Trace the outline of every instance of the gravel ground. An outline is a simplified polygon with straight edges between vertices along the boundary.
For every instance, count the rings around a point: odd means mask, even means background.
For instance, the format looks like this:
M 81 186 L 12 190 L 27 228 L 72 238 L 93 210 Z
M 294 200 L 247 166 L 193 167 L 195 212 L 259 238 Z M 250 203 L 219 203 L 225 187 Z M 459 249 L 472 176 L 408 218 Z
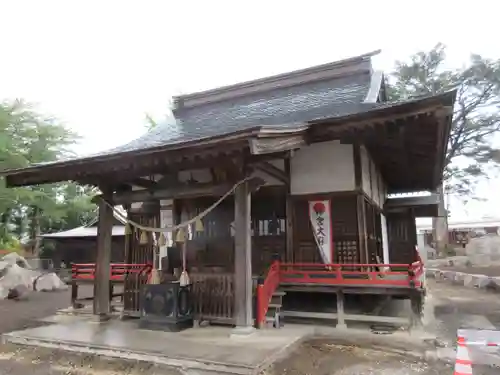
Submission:
M 439 334 L 448 339 L 456 340 L 456 330 L 460 328 L 479 328 L 486 329 L 486 326 L 478 327 L 478 321 L 471 321 L 471 317 L 479 318 L 484 316 L 485 324 L 489 323 L 494 326 L 488 329 L 496 329 L 500 330 L 500 294 L 477 289 L 467 288 L 453 285 L 445 281 L 440 282 L 433 279 L 427 279 L 429 291 L 430 299 L 429 303 L 433 305 L 434 313 L 437 318 L 434 323 L 439 327 Z

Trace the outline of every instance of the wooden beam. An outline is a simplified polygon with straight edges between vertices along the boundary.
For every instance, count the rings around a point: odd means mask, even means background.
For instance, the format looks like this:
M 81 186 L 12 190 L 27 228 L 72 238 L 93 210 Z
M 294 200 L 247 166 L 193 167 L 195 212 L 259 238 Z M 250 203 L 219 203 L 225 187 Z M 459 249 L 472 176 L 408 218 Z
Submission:
M 361 155 L 361 151 L 359 143 L 357 143 L 357 142 L 353 144 L 353 160 L 354 168 L 355 188 L 356 190 L 361 191 L 362 187 L 362 172 Z
M 252 165 L 257 169 L 274 178 L 287 185 L 291 182 L 290 181 L 289 177 L 286 172 L 280 169 L 268 162 L 262 162 L 260 163 Z
M 99 205 L 99 212 L 97 236 L 97 253 L 94 288 L 93 313 L 102 319 L 106 319 L 110 311 L 110 300 L 109 296 L 110 284 L 110 264 L 111 258 L 112 230 L 114 217 L 112 208 L 100 200 Z M 111 191 L 105 188 L 100 188 L 103 192 L 103 198 L 110 202 L 112 196 Z
M 297 135 L 291 135 L 272 138 L 254 138 L 249 140 L 250 151 L 252 155 L 259 155 L 278 152 L 282 151 L 286 151 L 296 149 L 306 145 L 305 137 L 302 133 Z
M 127 165 L 124 161 L 117 161 L 108 165 L 99 165 L 97 171 L 95 168 L 88 172 L 78 176 L 75 180 L 86 184 L 97 185 L 103 183 L 116 185 L 121 184 L 130 184 L 133 180 L 147 175 L 162 174 L 178 174 L 176 172 L 193 169 L 201 169 L 216 166 L 222 167 L 227 166 L 231 167 L 233 160 L 241 157 L 242 152 L 248 152 L 248 148 L 244 149 L 235 150 L 228 146 L 228 149 L 224 151 L 210 150 L 200 154 L 190 155 L 181 154 L 178 156 L 167 157 L 165 154 L 161 159 L 149 161 L 139 158 L 129 161 Z
M 187 185 L 183 185 L 170 188 L 152 189 L 148 189 L 124 192 L 118 192 L 113 194 L 111 198 L 115 205 L 127 204 L 135 202 L 142 202 L 153 201 L 163 199 L 185 199 L 203 196 L 221 196 L 231 189 L 234 184 L 231 183 L 215 184 L 209 183 L 199 184 Z M 253 190 L 264 184 L 263 180 L 257 177 L 248 180 L 248 182 Z M 105 198 L 101 195 L 93 199 L 94 202 L 98 202 L 100 198 Z
M 148 189 L 151 188 L 155 188 L 157 184 L 157 182 L 152 180 L 149 180 L 144 178 L 139 177 L 139 178 L 132 178 L 128 184 L 132 186 L 136 186 Z

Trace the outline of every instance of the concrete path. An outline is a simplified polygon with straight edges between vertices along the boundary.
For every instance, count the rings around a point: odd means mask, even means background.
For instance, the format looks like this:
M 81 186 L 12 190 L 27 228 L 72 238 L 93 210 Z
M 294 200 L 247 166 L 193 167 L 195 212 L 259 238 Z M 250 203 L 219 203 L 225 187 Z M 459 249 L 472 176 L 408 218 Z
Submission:
M 196 328 L 176 333 L 142 330 L 137 328 L 137 321 L 112 321 L 102 324 L 94 323 L 86 318 L 75 318 L 73 321 L 69 320 L 55 324 L 9 333 L 2 336 L 6 343 L 30 345 L 119 358 L 131 359 L 165 365 L 181 369 L 186 372 L 249 374 L 256 373 L 284 355 L 312 331 L 306 327 L 290 327 L 280 330 L 259 330 L 247 337 L 230 337 L 231 328 L 216 327 Z M 67 315 L 60 319 L 68 319 Z

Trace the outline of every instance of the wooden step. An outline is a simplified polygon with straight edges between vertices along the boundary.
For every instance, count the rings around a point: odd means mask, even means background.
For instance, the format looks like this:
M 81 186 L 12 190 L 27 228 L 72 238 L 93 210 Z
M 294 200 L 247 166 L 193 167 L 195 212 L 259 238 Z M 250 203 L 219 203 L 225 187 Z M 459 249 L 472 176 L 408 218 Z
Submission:
M 287 294 L 286 293 L 285 291 L 277 290 L 274 292 L 273 292 L 272 296 L 281 296 L 281 297 Z
M 282 306 L 282 304 L 280 303 L 271 303 L 267 306 L 270 308 L 274 308 L 276 310 L 280 309 Z
M 283 327 L 283 320 L 281 314 L 280 317 L 279 326 L 276 326 L 276 322 L 275 315 L 274 312 L 272 316 L 267 316 L 265 317 L 265 321 L 266 327 L 273 328 L 279 328 Z
M 282 306 L 283 300 L 283 296 L 272 296 L 270 302 L 270 304 L 281 304 Z

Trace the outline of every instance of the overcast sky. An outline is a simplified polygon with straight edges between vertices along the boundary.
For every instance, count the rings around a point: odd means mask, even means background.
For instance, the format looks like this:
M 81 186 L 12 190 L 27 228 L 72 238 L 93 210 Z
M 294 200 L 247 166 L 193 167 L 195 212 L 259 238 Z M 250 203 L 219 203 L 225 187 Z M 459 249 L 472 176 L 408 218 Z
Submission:
M 168 112 L 171 95 L 191 92 L 329 62 L 378 49 L 383 51 L 374 61 L 375 68 L 390 71 L 395 59 L 403 59 L 419 50 L 427 50 L 440 41 L 448 46 L 449 65 L 457 67 L 465 63 L 472 52 L 499 59 L 497 16 L 492 1 L 475 0 L 473 9 L 471 3 L 442 0 L 410 2 L 384 0 L 346 1 L 284 1 L 278 0 L 230 1 L 183 1 L 42 0 L 0 0 L 0 35 L 1 39 L 0 78 L 0 99 L 19 97 L 38 104 L 40 109 L 55 116 L 85 138 L 77 150 L 81 153 L 90 153 L 122 144 L 143 133 L 145 112 L 159 119 Z M 500 203 L 500 198 L 487 204 L 474 203 L 465 206 L 453 201 L 453 214 L 456 219 L 494 215 Z M 500 179 L 494 175 L 489 182 L 484 182 L 478 192 L 482 197 L 500 190 Z

